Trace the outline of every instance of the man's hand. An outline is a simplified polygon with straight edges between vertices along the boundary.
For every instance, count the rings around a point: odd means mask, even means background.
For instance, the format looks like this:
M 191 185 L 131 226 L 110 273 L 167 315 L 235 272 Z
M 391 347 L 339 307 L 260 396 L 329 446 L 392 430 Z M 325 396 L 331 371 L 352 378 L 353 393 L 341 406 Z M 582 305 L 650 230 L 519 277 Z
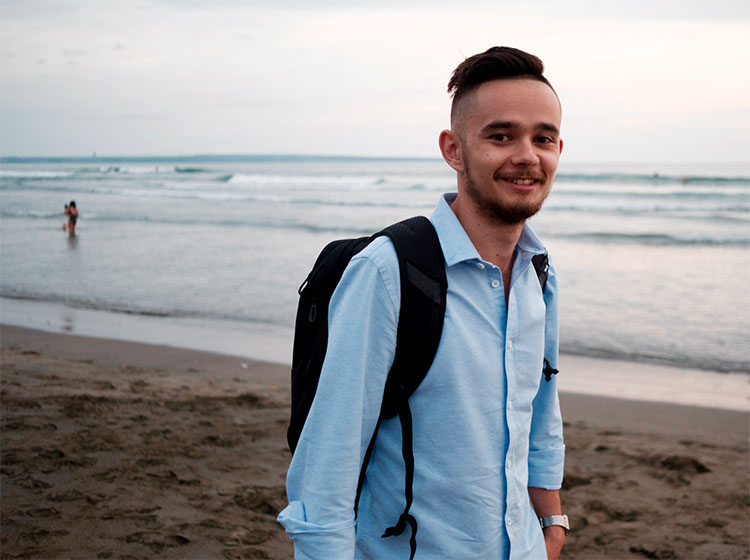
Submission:
M 560 554 L 564 544 L 566 536 L 565 529 L 560 526 L 551 526 L 543 529 L 544 536 L 545 540 L 546 552 L 548 560 L 558 560 Z

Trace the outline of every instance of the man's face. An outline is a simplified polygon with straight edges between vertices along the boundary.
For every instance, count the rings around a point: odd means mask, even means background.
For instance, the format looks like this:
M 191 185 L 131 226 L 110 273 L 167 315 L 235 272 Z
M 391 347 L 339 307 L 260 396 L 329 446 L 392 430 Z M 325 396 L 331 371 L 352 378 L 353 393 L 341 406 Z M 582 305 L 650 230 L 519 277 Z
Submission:
M 462 164 L 459 173 L 459 197 L 462 190 L 477 210 L 486 217 L 507 224 L 521 223 L 538 212 L 550 191 L 557 167 L 562 146 L 560 138 L 561 110 L 557 97 L 550 87 L 539 81 L 528 79 L 512 79 L 487 81 L 460 101 L 465 105 L 455 126 Z

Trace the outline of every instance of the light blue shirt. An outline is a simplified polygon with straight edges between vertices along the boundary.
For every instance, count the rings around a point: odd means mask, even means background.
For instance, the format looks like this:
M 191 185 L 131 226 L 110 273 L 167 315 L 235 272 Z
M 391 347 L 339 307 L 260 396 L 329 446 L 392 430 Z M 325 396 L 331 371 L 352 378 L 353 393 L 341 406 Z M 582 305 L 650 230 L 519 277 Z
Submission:
M 413 484 L 414 500 L 410 511 L 418 523 L 416 559 L 546 559 L 542 532 L 528 495 L 528 486 L 559 490 L 563 474 L 564 447 L 555 375 L 547 383 L 542 372 L 544 357 L 556 366 L 558 341 L 557 279 L 551 266 L 544 294 L 530 258 L 546 250 L 527 224 L 517 245 L 507 308 L 500 269 L 482 259 L 450 208 L 455 194 L 442 197 L 432 217 L 445 256 L 448 284 L 447 306 L 442 338 L 431 369 L 409 401 L 413 418 L 415 476 Z M 380 538 L 384 530 L 396 523 L 405 505 L 401 429 L 398 417 L 383 421 L 372 454 L 355 521 L 353 508 L 360 466 L 377 421 L 386 378 L 394 357 L 400 299 L 397 258 L 390 240 L 381 236 L 351 260 L 330 303 L 329 314 L 329 344 L 316 396 L 286 477 L 289 505 L 277 517 L 294 541 L 296 559 L 409 558 L 410 527 L 397 537 Z

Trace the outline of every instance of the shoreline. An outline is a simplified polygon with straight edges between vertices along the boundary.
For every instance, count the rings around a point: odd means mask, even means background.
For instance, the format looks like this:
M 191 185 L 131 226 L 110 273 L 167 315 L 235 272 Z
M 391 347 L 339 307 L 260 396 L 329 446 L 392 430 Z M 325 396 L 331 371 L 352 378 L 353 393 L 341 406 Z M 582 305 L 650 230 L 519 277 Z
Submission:
M 245 322 L 190 318 L 160 317 L 77 308 L 58 303 L 0 297 L 0 323 L 47 332 L 159 345 L 195 350 L 290 366 L 294 330 L 271 325 L 253 324 Z M 743 373 L 725 373 L 678 366 L 592 357 L 561 353 L 558 366 L 559 371 L 558 384 L 560 391 L 612 398 L 716 408 L 745 412 L 750 410 L 750 375 Z
M 75 361 L 92 362 L 113 367 L 180 369 L 197 372 L 208 370 L 214 383 L 236 381 L 239 375 L 247 389 L 285 402 L 291 398 L 289 365 L 206 351 L 186 349 L 172 346 L 93 337 L 64 333 L 55 333 L 0 323 L 0 338 L 3 347 L 25 348 L 32 352 Z M 737 410 L 720 406 L 696 405 L 603 395 L 588 390 L 569 390 L 561 387 L 559 391 L 565 423 L 584 421 L 594 417 L 599 425 L 609 428 L 616 428 L 624 424 L 643 433 L 701 436 L 708 440 L 727 437 L 726 442 L 750 441 L 750 410 L 744 409 Z M 589 358 L 569 357 L 568 367 L 580 359 L 588 362 Z M 597 367 L 593 367 L 591 374 L 595 374 Z
M 289 408 L 289 368 L 283 365 L 175 347 L 87 337 L 2 325 L 1 463 L 3 486 L 0 536 L 4 558 L 142 558 L 189 559 L 292 558 L 292 544 L 274 518 L 286 504 L 284 482 L 289 457 L 285 439 Z M 732 560 L 750 554 L 750 476 L 747 472 L 749 413 L 722 409 L 658 403 L 561 392 L 567 452 L 562 499 L 573 528 L 560 558 L 564 559 L 697 557 Z
M 52 332 L 13 326 L 0 323 L 0 339 L 3 347 L 27 348 L 31 352 L 84 363 L 91 362 L 112 367 L 153 368 L 164 370 L 182 369 L 195 372 L 208 371 L 214 383 L 237 381 L 239 374 L 247 390 L 285 402 L 290 399 L 290 369 L 288 365 L 226 354 L 163 345 Z M 581 390 L 559 389 L 565 423 L 585 421 L 595 416 L 598 425 L 609 428 L 616 428 L 624 424 L 643 433 L 701 436 L 708 440 L 727 437 L 726 442 L 750 441 L 750 410 L 717 406 L 697 405 L 604 395 L 574 385 Z M 567 357 L 566 364 L 573 367 L 579 359 L 587 362 L 589 358 Z M 593 363 L 590 374 L 596 375 L 598 360 Z M 599 361 L 612 365 L 606 359 Z M 663 366 L 649 366 L 658 369 Z

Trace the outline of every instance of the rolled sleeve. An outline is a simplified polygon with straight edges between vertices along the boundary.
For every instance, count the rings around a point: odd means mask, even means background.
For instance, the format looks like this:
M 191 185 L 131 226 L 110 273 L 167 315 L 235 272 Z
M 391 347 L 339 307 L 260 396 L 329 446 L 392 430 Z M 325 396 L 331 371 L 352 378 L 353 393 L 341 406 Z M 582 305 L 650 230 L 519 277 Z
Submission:
M 529 479 L 529 486 L 543 488 L 549 490 L 556 490 L 561 487 L 564 473 L 564 465 L 565 447 L 563 442 L 562 421 L 556 387 L 556 380 L 552 378 L 550 382 L 542 381 L 539 394 L 535 398 L 530 437 L 530 446 L 528 459 Z
M 294 543 L 296 560 L 317 560 L 321 558 L 346 559 L 354 558 L 354 520 L 337 524 L 320 525 L 307 521 L 304 505 L 301 501 L 293 501 L 278 515 L 278 521 L 290 535 Z
M 557 449 L 542 451 L 531 451 L 529 454 L 529 486 L 541 488 L 548 490 L 557 490 L 561 487 L 563 478 L 565 446 Z

